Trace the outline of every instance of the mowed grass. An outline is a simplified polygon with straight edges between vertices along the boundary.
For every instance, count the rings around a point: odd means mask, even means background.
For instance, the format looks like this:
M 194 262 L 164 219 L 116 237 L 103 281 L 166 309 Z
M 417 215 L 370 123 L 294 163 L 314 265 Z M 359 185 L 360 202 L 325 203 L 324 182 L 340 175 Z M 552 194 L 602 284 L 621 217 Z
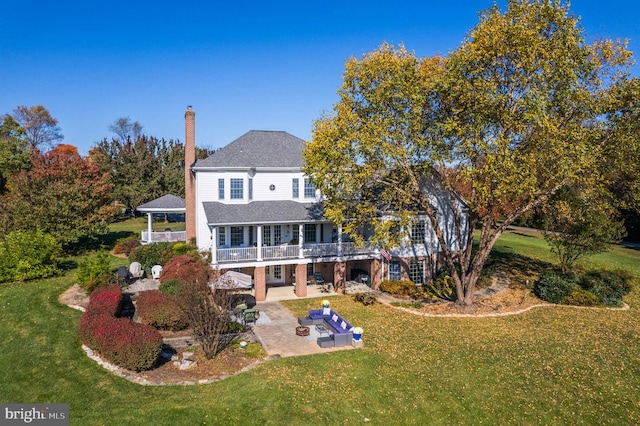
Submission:
M 640 288 L 636 288 L 625 300 L 632 308 L 625 311 L 567 308 L 538 308 L 521 315 L 497 318 L 422 318 L 382 305 L 365 307 L 344 296 L 331 298 L 333 307 L 352 322 L 365 328 L 364 349 L 273 360 L 221 382 L 207 385 L 144 388 L 110 374 L 83 354 L 76 333 L 81 313 L 60 305 L 56 298 L 74 282 L 72 270 L 66 276 L 40 281 L 0 285 L 0 402 L 70 403 L 71 425 L 124 424 L 187 425 L 214 424 L 318 425 L 357 424 L 412 425 L 439 424 L 638 424 L 640 420 Z M 555 260 L 541 239 L 508 232 L 500 241 L 494 253 L 494 264 L 519 270 L 518 264 L 534 273 Z M 640 277 L 640 251 L 621 249 L 589 259 L 585 267 L 627 268 L 636 278 Z M 296 316 L 320 305 L 319 298 L 283 302 Z

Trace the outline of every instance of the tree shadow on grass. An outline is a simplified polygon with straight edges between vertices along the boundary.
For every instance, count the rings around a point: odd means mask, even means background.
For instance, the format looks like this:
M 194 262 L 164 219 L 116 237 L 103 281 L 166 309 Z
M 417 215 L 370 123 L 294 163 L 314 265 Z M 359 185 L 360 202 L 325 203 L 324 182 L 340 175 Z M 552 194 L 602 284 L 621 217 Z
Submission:
M 503 271 L 508 275 L 515 286 L 520 286 L 531 287 L 538 277 L 546 271 L 555 268 L 555 265 L 549 262 L 539 260 L 515 253 L 494 248 L 484 268 L 483 275 L 492 275 L 497 270 Z

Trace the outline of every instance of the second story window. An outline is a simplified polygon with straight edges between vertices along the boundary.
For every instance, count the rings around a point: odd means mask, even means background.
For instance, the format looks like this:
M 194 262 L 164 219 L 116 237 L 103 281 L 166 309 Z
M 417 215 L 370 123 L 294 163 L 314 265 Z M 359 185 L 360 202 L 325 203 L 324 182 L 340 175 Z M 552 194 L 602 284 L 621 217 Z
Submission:
M 248 199 L 251 200 L 253 199 L 253 179 L 249 178 L 248 183 Z
M 243 179 L 230 179 L 230 198 L 233 199 L 243 199 Z
M 225 196 L 225 186 L 224 179 L 218 179 L 218 199 L 220 200 L 224 200 Z
M 304 181 L 304 197 L 307 198 L 315 198 L 315 194 L 316 190 L 315 185 L 311 182 L 309 178 L 305 178 Z
M 293 178 L 292 181 L 292 197 L 295 198 L 299 198 L 299 179 L 297 178 Z
M 411 230 L 411 239 L 413 244 L 425 244 L 425 222 L 421 220 L 414 223 Z

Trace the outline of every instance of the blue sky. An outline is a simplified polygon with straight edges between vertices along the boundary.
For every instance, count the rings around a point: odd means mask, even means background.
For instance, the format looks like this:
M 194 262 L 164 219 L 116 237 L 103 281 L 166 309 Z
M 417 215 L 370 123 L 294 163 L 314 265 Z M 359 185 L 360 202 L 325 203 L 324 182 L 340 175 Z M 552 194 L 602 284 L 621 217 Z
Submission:
M 314 120 L 331 109 L 337 98 L 345 61 L 375 49 L 383 42 L 401 43 L 421 57 L 447 53 L 459 46 L 465 35 L 478 21 L 478 12 L 491 6 L 492 0 L 451 0 L 447 2 L 409 1 L 284 1 L 258 2 L 238 0 L 222 3 L 215 1 L 133 1 L 3 0 L 0 9 L 0 114 L 11 112 L 17 105 L 44 105 L 59 122 L 66 143 L 76 145 L 84 155 L 102 138 L 114 136 L 106 129 L 117 117 L 127 116 L 142 123 L 146 134 L 184 140 L 184 110 L 191 104 L 196 112 L 196 142 L 199 147 L 220 148 L 249 130 L 285 130 L 308 141 Z M 630 38 L 630 49 L 640 55 L 640 4 L 635 0 L 574 0 L 571 10 L 579 16 L 588 38 Z M 636 65 L 632 73 L 640 76 Z

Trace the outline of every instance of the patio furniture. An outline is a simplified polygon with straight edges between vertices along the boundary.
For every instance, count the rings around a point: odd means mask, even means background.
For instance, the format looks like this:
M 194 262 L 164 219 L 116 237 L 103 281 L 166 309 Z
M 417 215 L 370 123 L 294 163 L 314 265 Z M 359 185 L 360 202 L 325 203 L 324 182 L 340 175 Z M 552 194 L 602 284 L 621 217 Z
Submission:
M 251 324 L 255 324 L 256 318 L 256 310 L 254 309 L 245 309 L 242 315 L 243 319 L 243 323 L 246 325 Z
M 154 265 L 151 270 L 153 279 L 159 279 L 163 268 L 161 265 Z
M 296 335 L 299 336 L 309 336 L 310 332 L 310 330 L 308 326 L 297 326 L 296 329 Z
M 119 285 L 122 286 L 128 285 L 130 280 L 130 274 L 129 269 L 125 266 L 120 266 L 117 271 L 118 281 Z
M 329 335 L 330 334 L 329 331 L 325 325 L 321 324 L 316 324 L 315 327 L 316 330 L 320 335 L 325 334 Z
M 135 279 L 142 278 L 144 274 L 144 270 L 142 268 L 140 263 L 138 262 L 132 262 L 129 267 L 130 277 L 131 278 Z

